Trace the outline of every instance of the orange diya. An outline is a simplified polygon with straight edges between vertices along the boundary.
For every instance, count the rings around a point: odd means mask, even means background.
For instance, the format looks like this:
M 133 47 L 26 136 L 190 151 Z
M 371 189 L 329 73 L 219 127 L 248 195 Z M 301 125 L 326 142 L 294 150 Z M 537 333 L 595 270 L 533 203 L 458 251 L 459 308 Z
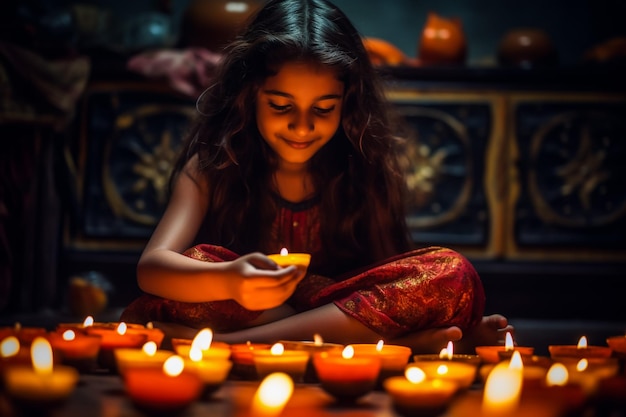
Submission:
M 294 265 L 301 269 L 307 270 L 310 263 L 311 255 L 306 253 L 289 253 L 286 248 L 282 248 L 279 254 L 271 254 L 267 256 L 281 267 L 285 267 L 289 266 Z
M 438 416 L 442 414 L 448 406 L 452 398 L 458 390 L 458 386 L 455 382 L 438 379 L 428 379 L 423 370 L 417 364 L 411 364 L 406 367 L 404 376 L 393 376 L 384 380 L 383 385 L 385 390 L 391 397 L 394 408 L 402 415 Z
M 99 327 L 93 326 L 86 329 L 88 335 L 96 335 L 101 337 L 101 342 L 98 360 L 100 366 L 113 372 L 116 372 L 116 362 L 114 354 L 114 349 L 121 348 L 140 348 L 147 341 L 147 335 L 142 333 L 127 333 L 127 324 L 121 321 L 116 327 Z
M 531 356 L 535 352 L 533 347 L 516 346 L 513 340 L 511 333 L 507 331 L 505 338 L 505 345 L 498 345 L 476 346 L 475 350 L 478 356 L 485 362 L 496 363 L 506 359 L 510 359 L 513 351 L 519 351 L 521 356 Z
M 32 365 L 16 365 L 8 366 L 3 372 L 4 387 L 9 396 L 19 408 L 27 410 L 26 414 L 41 414 L 67 400 L 74 390 L 79 377 L 78 372 L 72 367 L 61 365 L 54 365 L 52 348 L 49 341 L 43 337 L 37 336 L 32 341 L 30 352 Z
M 199 398 L 202 388 L 202 382 L 196 374 L 185 369 L 185 362 L 179 355 L 171 355 L 163 364 L 162 368 L 129 368 L 124 379 L 125 390 L 136 407 L 149 413 L 170 414 L 182 411 Z
M 310 352 L 303 350 L 286 350 L 281 342 L 273 344 L 270 349 L 258 349 L 253 351 L 253 356 L 256 372 L 259 378 L 264 378 L 270 374 L 276 372 L 281 372 L 287 374 L 295 381 L 302 382 L 306 371 L 310 356 Z
M 465 362 L 478 366 L 480 365 L 482 361 L 480 357 L 481 356 L 469 354 L 458 354 L 454 352 L 454 345 L 452 341 L 449 341 L 446 347 L 442 349 L 439 354 L 419 354 L 413 355 L 413 362 L 417 363 L 423 361 L 439 361 L 443 360 Z
M 608 346 L 592 346 L 588 345 L 586 336 L 581 336 L 577 345 L 548 345 L 550 355 L 553 360 L 559 360 L 563 358 L 609 358 L 612 354 L 612 348 Z
M 164 362 L 175 353 L 167 350 L 159 350 L 154 341 L 148 341 L 139 348 L 115 348 L 113 352 L 115 357 L 117 373 L 124 379 L 129 369 L 134 368 L 143 368 L 162 369 Z
M 375 344 L 352 344 L 356 356 L 373 355 L 380 357 L 381 361 L 381 369 L 379 379 L 382 380 L 390 376 L 403 375 L 412 353 L 410 348 L 406 346 L 386 344 L 381 340 Z
M 202 351 L 203 358 L 212 359 L 226 360 L 230 359 L 232 353 L 230 345 L 226 343 L 213 341 L 213 334 L 212 330 L 208 328 L 204 328 L 199 331 L 192 340 L 186 339 L 172 339 L 172 345 L 176 353 L 184 358 L 189 357 L 192 348 L 196 348 Z

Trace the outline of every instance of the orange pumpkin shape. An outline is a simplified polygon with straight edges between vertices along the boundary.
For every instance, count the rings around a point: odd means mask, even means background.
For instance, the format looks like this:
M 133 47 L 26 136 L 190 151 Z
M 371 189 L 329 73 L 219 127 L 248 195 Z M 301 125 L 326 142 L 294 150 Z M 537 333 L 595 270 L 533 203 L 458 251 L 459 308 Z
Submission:
M 467 51 L 467 42 L 460 19 L 456 18 L 446 18 L 434 12 L 429 12 L 422 32 L 418 49 L 418 58 L 423 65 L 437 65 L 464 64 L 466 59 Z

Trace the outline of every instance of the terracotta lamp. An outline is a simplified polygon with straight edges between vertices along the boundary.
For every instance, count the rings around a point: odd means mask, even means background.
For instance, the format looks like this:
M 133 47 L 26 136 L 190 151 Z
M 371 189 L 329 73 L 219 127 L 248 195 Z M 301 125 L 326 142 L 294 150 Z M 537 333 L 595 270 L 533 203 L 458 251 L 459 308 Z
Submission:
M 467 44 L 461 21 L 457 18 L 447 18 L 433 12 L 429 12 L 421 36 L 418 49 L 418 57 L 421 64 L 426 65 L 459 65 L 465 63 L 467 51 Z

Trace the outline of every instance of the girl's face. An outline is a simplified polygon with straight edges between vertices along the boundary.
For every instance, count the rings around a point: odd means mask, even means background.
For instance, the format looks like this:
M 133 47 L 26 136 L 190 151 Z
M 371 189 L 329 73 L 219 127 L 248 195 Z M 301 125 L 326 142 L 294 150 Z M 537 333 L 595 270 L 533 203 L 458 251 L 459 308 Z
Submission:
M 311 159 L 334 135 L 340 124 L 344 87 L 343 82 L 339 81 L 334 70 L 302 61 L 285 63 L 276 74 L 267 78 L 257 93 L 256 116 L 258 128 L 265 141 L 277 154 L 281 162 L 281 167 L 302 165 Z

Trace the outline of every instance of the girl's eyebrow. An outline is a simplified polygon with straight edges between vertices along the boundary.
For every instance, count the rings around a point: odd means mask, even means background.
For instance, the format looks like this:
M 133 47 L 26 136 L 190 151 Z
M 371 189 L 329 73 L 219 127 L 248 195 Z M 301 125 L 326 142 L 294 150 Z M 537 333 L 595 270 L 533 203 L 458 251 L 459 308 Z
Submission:
M 293 96 L 293 95 L 278 90 L 274 90 L 270 89 L 271 90 L 263 90 L 264 93 L 270 95 L 275 95 L 291 99 L 295 98 Z M 316 102 L 317 101 L 332 99 L 340 99 L 342 96 L 338 94 L 327 94 L 316 98 Z

